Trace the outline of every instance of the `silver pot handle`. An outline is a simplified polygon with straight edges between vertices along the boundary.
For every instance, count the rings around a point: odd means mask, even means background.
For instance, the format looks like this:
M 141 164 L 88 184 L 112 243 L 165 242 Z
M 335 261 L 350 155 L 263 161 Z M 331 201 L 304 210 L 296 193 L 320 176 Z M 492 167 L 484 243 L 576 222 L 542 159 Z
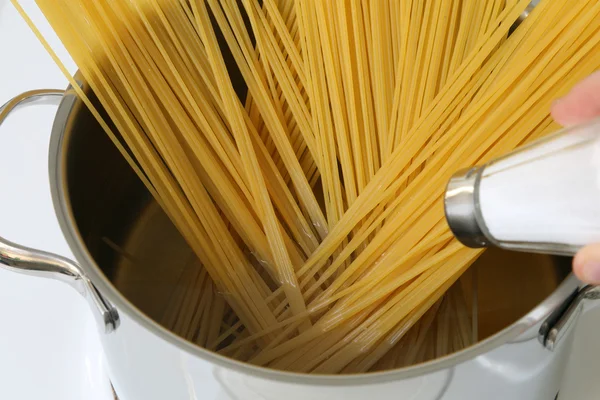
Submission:
M 600 305 L 600 290 L 600 286 L 587 285 L 577 290 L 564 302 L 561 307 L 557 308 L 544 322 L 540 328 L 538 337 L 540 341 L 548 350 L 553 351 L 561 340 L 575 323 L 580 315 L 588 309 Z
M 87 300 L 100 327 L 107 333 L 114 331 L 119 325 L 119 316 L 115 308 L 102 296 L 76 263 L 66 258 L 46 252 L 25 247 L 11 242 L 0 237 L 0 266 L 12 271 L 24 274 L 54 279 L 67 283 L 81 294 Z M 42 89 L 23 93 L 15 97 L 0 107 L 0 127 L 11 112 L 21 106 L 28 104 L 49 104 L 58 105 L 64 94 L 64 90 Z

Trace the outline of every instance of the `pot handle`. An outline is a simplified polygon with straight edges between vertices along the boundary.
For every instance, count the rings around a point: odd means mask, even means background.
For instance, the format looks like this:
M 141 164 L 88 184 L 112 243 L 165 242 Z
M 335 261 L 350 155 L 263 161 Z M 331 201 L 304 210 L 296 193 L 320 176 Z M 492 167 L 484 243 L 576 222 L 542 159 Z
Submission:
M 562 339 L 569 331 L 576 321 L 578 316 L 590 308 L 600 305 L 600 286 L 590 285 L 586 285 L 580 289 L 576 290 L 563 304 L 546 319 L 540 328 L 538 336 L 539 340 L 548 350 L 553 351 Z
M 0 267 L 19 273 L 54 279 L 67 283 L 81 294 L 88 302 L 100 327 L 107 333 L 114 331 L 119 326 L 119 316 L 115 308 L 102 296 L 76 263 L 66 258 L 46 252 L 25 247 L 11 242 L 0 237 Z M 28 104 L 49 104 L 58 105 L 63 97 L 64 90 L 42 89 L 25 92 L 15 97 L 0 107 L 0 127 L 11 112 L 21 106 Z

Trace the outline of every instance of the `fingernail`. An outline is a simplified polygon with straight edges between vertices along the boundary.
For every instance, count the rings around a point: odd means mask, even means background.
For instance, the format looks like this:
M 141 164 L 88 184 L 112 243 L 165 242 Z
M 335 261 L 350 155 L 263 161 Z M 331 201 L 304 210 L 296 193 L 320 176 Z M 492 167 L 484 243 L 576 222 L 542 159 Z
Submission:
M 563 98 L 559 98 L 557 99 L 556 99 L 552 102 L 551 107 L 553 108 L 557 106 L 561 103 L 563 102 Z
M 596 283 L 600 282 L 600 262 L 593 261 L 589 261 L 583 265 L 582 272 L 583 277 L 587 283 Z

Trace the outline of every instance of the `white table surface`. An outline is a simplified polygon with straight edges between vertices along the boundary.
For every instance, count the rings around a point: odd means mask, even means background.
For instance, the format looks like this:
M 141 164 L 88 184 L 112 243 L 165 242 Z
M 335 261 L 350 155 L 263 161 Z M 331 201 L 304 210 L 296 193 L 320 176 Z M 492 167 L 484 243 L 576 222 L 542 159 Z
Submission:
M 71 289 L 60 283 L 11 273 L 0 270 L 0 399 L 23 400 L 43 399 L 48 400 L 104 400 L 109 399 L 96 332 L 85 302 Z M 53 212 L 47 175 L 47 149 L 51 124 L 56 108 L 52 106 L 39 106 L 14 113 L 2 127 L 0 134 L 0 236 L 25 245 L 50 251 L 69 257 L 71 253 L 61 233 Z M 65 88 L 68 83 L 8 0 L 0 0 L 0 104 L 23 91 L 42 88 Z M 600 368 L 597 362 L 600 358 L 600 308 L 582 317 L 576 336 L 573 354 L 560 397 L 570 400 L 600 400 Z M 51 44 L 67 64 L 70 71 L 75 71 L 75 67 L 35 6 L 34 0 L 21 0 L 21 3 L 50 38 Z

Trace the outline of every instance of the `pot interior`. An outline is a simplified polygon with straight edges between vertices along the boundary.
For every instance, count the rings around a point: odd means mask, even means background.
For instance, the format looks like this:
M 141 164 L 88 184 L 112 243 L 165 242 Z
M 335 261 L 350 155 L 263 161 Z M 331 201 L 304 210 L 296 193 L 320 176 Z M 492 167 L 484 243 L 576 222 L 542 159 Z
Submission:
M 192 251 L 180 234 L 128 165 L 86 107 L 76 100 L 63 134 L 63 145 L 65 188 L 77 230 L 85 246 L 105 276 L 119 292 L 146 316 L 189 341 L 206 346 L 206 338 L 202 339 L 184 320 L 197 318 L 194 307 L 202 299 L 204 286 L 197 284 L 201 267 Z M 570 259 L 488 249 L 454 286 L 440 304 L 427 329 L 417 326 L 406 334 L 406 341 L 400 341 L 395 353 L 374 366 L 373 370 L 394 369 L 426 361 L 461 349 L 484 339 L 511 325 L 544 301 L 570 273 Z M 235 317 L 230 315 L 219 330 L 220 335 L 234 322 Z M 462 329 L 461 340 L 448 333 L 453 328 Z M 226 347 L 229 339 L 225 339 L 214 350 Z M 413 348 L 421 340 L 418 351 Z M 423 331 L 431 332 L 424 337 Z

